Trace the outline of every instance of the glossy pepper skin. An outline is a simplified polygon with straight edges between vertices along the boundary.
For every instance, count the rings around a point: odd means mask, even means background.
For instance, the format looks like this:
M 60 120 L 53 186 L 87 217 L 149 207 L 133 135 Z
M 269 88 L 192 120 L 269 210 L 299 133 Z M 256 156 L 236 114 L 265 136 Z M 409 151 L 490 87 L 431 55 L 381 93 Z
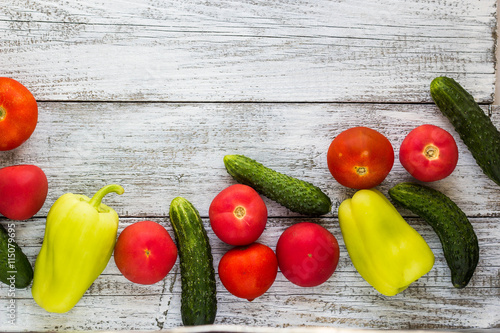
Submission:
M 362 277 L 380 293 L 387 296 L 393 296 L 404 290 L 413 282 L 430 271 L 434 263 L 434 256 L 430 248 L 420 234 L 407 223 L 387 198 L 376 189 L 360 190 L 350 199 L 343 201 L 339 207 L 339 223 L 346 247 L 353 264 Z
M 101 203 L 104 196 L 112 191 L 121 195 L 124 191 L 121 186 L 112 184 L 104 187 L 97 192 L 91 199 L 84 195 L 66 193 L 56 200 L 48 213 L 43 244 L 35 263 L 32 293 L 34 300 L 43 308 L 49 312 L 63 313 L 68 311 L 74 307 L 86 291 L 107 266 L 115 245 L 119 219 L 117 213 L 109 207 Z

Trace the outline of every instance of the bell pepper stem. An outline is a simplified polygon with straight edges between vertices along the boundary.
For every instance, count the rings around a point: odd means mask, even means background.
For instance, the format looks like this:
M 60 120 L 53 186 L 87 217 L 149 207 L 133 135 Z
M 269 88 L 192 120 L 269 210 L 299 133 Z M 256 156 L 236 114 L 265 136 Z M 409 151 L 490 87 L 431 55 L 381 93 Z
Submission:
M 122 186 L 116 184 L 113 184 L 105 186 L 98 191 L 94 195 L 89 202 L 90 205 L 97 209 L 98 209 L 104 196 L 112 192 L 114 192 L 120 195 L 124 193 L 124 190 Z

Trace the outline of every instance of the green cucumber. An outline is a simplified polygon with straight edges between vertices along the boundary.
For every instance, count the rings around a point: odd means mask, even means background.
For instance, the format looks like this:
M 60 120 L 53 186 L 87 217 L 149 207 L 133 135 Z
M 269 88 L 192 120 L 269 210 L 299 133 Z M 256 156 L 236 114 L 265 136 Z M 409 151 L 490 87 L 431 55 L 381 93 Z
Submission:
M 8 231 L 0 224 L 0 281 L 10 286 L 14 286 L 16 288 L 25 288 L 29 286 L 33 278 L 33 269 L 31 264 L 19 246 L 14 240 L 15 231 L 14 229 L 14 225 L 8 224 Z
M 430 92 L 434 101 L 443 114 L 448 118 L 461 138 L 484 173 L 487 176 L 497 184 L 500 185 L 500 133 L 491 120 L 478 105 L 470 94 L 453 79 L 445 77 L 437 77 L 432 82 L 430 86 Z
M 317 187 L 309 183 L 275 171 L 243 155 L 226 155 L 224 158 L 224 164 L 229 174 L 237 181 L 243 184 L 253 187 L 256 191 L 286 207 L 292 211 L 305 215 L 314 216 L 324 215 L 331 211 L 331 199 Z
M 214 322 L 217 310 L 216 285 L 215 274 L 212 255 L 208 237 L 198 212 L 190 202 L 180 196 L 172 200 L 170 207 L 170 219 L 172 224 L 179 253 L 181 274 L 181 313 L 183 324 L 187 326 L 212 324 Z
M 477 237 L 471 224 L 465 214 L 451 199 L 441 192 L 426 186 L 414 183 L 400 183 L 389 190 L 390 198 L 403 207 L 408 209 L 422 218 L 432 227 L 440 239 L 446 261 L 451 271 L 452 284 L 457 288 L 463 288 L 468 284 L 476 268 L 479 258 L 479 247 Z

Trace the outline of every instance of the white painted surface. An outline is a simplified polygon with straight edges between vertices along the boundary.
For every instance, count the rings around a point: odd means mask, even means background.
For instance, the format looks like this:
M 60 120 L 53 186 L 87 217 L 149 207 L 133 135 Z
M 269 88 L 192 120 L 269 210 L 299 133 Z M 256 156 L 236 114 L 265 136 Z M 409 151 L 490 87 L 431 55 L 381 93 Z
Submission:
M 420 102 L 429 101 L 428 86 L 433 77 L 443 74 L 452 74 L 469 87 L 478 100 L 491 103 L 495 79 L 494 64 L 495 1 L 362 0 L 246 1 L 154 1 L 92 0 L 50 1 L 16 0 L 0 9 L 2 40 L 3 75 L 17 78 L 29 86 L 39 100 L 210 101 L 347 101 Z
M 37 164 L 47 173 L 50 193 L 42 210 L 30 221 L 16 222 L 16 239 L 33 263 L 41 245 L 46 214 L 54 201 L 65 192 L 91 194 L 106 183 L 120 183 L 127 191 L 121 196 L 110 194 L 104 201 L 120 214 L 120 229 L 143 218 L 158 221 L 173 235 L 167 213 L 171 199 L 183 195 L 199 209 L 210 237 L 215 265 L 228 248 L 211 233 L 207 216 L 210 202 L 218 192 L 234 182 L 222 166 L 224 154 L 243 153 L 279 171 L 311 182 L 324 190 L 333 201 L 333 212 L 314 221 L 327 227 L 338 239 L 342 250 L 339 268 L 329 281 L 317 288 L 301 288 L 293 285 L 280 274 L 267 294 L 251 302 L 232 297 L 217 279 L 218 305 L 217 326 L 202 329 L 235 330 L 316 327 L 320 329 L 447 329 L 500 327 L 500 188 L 484 176 L 454 130 L 429 99 L 428 86 L 433 77 L 444 74 L 457 78 L 479 101 L 489 105 L 493 100 L 495 74 L 494 57 L 495 1 L 415 1 L 365 0 L 249 2 L 241 1 L 19 1 L 0 7 L 0 75 L 16 78 L 32 90 L 39 102 L 40 119 L 34 135 L 21 147 L 9 152 L 0 152 L 0 167 L 24 163 Z M 422 123 L 431 123 L 449 130 L 458 141 L 460 152 L 459 166 L 449 178 L 430 185 L 450 196 L 469 216 L 478 236 L 481 250 L 479 266 L 469 286 L 461 290 L 453 288 L 437 235 L 420 219 L 401 209 L 401 213 L 426 239 L 437 257 L 433 270 L 401 294 L 391 298 L 381 296 L 357 274 L 347 255 L 338 225 L 337 209 L 340 202 L 354 193 L 336 183 L 327 170 L 326 152 L 332 139 L 343 130 L 356 125 L 371 126 L 387 136 L 397 152 L 394 168 L 379 189 L 384 193 L 399 181 L 412 180 L 396 159 L 404 135 Z M 63 315 L 49 314 L 35 304 L 28 289 L 16 292 L 16 326 L 5 326 L 6 318 L 0 318 L 0 329 L 22 331 L 108 330 L 154 330 L 180 327 L 180 280 L 178 263 L 164 281 L 151 286 L 135 285 L 123 278 L 112 261 L 74 309 Z M 260 241 L 274 248 L 281 231 L 297 221 L 308 220 L 266 199 L 269 211 L 269 224 Z M 496 125 L 500 126 L 499 108 L 483 105 Z M 4 284 L 0 288 L 0 309 L 5 309 L 10 299 Z

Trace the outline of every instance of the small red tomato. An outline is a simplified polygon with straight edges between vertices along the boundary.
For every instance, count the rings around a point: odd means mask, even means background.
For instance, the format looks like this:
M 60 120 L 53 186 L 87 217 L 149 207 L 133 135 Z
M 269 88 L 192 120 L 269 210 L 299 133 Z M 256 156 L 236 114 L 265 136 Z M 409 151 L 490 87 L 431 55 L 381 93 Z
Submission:
M 212 229 L 217 236 L 224 242 L 231 245 L 237 246 L 250 244 L 256 241 L 264 231 L 267 221 L 267 208 L 263 200 L 257 192 L 249 186 L 240 184 L 235 184 L 221 191 L 213 200 L 209 208 L 209 217 Z
M 219 263 L 218 270 L 220 280 L 227 290 L 236 297 L 247 299 L 250 301 L 264 294 L 272 285 L 276 279 L 278 268 L 277 258 L 273 250 L 267 246 L 259 243 L 254 243 L 248 246 L 233 248 L 224 254 Z
M 377 186 L 385 179 L 392 168 L 394 163 L 394 151 L 392 146 L 388 139 L 380 133 L 372 129 L 365 127 L 355 127 L 344 131 L 334 138 L 328 150 L 327 159 L 329 169 L 334 178 L 342 185 L 354 189 L 368 189 Z
M 433 125 L 427 124 L 418 127 L 414 129 L 406 136 L 401 145 L 399 155 L 400 162 L 407 171 L 416 179 L 425 182 L 430 182 L 440 180 L 450 175 L 456 167 L 458 160 L 458 148 L 456 142 L 451 134 L 442 128 Z
M 303 222 L 294 225 L 286 229 L 280 237 L 277 244 L 276 251 L 279 267 L 284 276 L 290 281 L 295 284 L 304 287 L 311 287 L 320 285 L 329 279 L 334 272 L 338 264 L 339 258 L 339 246 L 337 241 L 333 234 L 323 227 L 317 224 L 308 222 Z
M 135 283 L 148 285 L 161 281 L 170 271 L 174 265 L 177 257 L 177 248 L 171 237 L 166 229 L 158 223 L 151 221 L 141 221 L 127 226 L 119 235 L 114 251 L 114 258 L 116 265 L 125 278 Z
M 31 136 L 37 124 L 38 116 L 38 110 L 37 103 L 34 97 L 28 89 L 20 83 L 13 79 L 5 77 L 0 77 L 0 151 L 5 151 L 13 149 L 19 146 Z
M 34 165 L 18 165 L 7 167 L 0 169 L 0 213 L 6 217 L 13 220 L 25 220 L 34 216 L 42 207 L 46 199 L 48 192 L 48 183 L 47 178 L 42 169 Z

